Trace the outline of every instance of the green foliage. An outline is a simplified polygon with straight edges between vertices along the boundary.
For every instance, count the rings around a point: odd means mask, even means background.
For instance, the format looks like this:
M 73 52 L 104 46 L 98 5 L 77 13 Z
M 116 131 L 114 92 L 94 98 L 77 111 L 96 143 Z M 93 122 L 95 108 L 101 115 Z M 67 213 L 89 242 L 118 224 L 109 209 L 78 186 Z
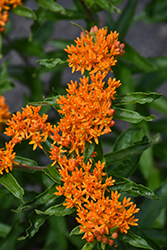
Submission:
M 92 143 L 86 142 L 83 157 L 86 164 L 95 151 L 96 155 L 92 158 L 93 164 L 99 161 L 106 163 L 105 173 L 115 179 L 115 184 L 109 187 L 109 191 L 117 191 L 121 193 L 121 200 L 125 195 L 130 197 L 140 207 L 138 227 L 132 227 L 127 234 L 119 234 L 115 242 L 119 250 L 148 249 L 167 250 L 167 232 L 166 228 L 167 218 L 167 156 L 166 152 L 167 138 L 167 98 L 160 93 L 156 92 L 164 83 L 167 79 L 166 69 L 167 65 L 167 57 L 158 55 L 151 58 L 143 56 L 127 42 L 128 33 L 135 21 L 143 21 L 150 25 L 160 22 L 167 23 L 167 0 L 151 0 L 142 11 L 135 12 L 140 0 L 127 1 L 121 0 L 74 0 L 69 10 L 53 0 L 35 0 L 37 6 L 36 10 L 20 5 L 12 9 L 13 14 L 26 18 L 31 19 L 30 33 L 23 37 L 15 38 L 9 33 L 15 29 L 11 20 L 7 23 L 5 32 L 0 34 L 0 57 L 3 61 L 0 67 L 0 95 L 9 95 L 14 88 L 13 82 L 23 85 L 28 89 L 29 94 L 24 95 L 23 102 L 24 107 L 28 103 L 34 106 L 42 105 L 41 113 L 49 113 L 49 120 L 53 125 L 63 116 L 57 112 L 60 108 L 57 102 L 60 96 L 66 94 L 63 76 L 66 68 L 68 55 L 64 50 L 67 46 L 76 43 L 64 33 L 62 38 L 53 36 L 53 31 L 61 25 L 61 21 L 71 23 L 76 27 L 77 32 L 88 30 L 95 25 L 99 26 L 103 25 L 119 32 L 119 40 L 125 44 L 125 55 L 121 58 L 113 69 L 114 76 L 122 82 L 112 106 L 115 111 L 113 118 L 116 122 L 111 135 L 98 138 L 98 145 L 94 140 Z M 45 250 L 56 249 L 61 250 L 76 249 L 89 250 L 94 249 L 103 250 L 115 249 L 114 247 L 100 243 L 95 240 L 90 243 L 82 239 L 83 235 L 75 219 L 77 209 L 64 207 L 64 198 L 55 195 L 56 187 L 62 184 L 61 176 L 56 168 L 60 167 L 45 160 L 49 155 L 53 139 L 49 138 L 42 144 L 43 150 L 38 149 L 34 154 L 28 144 L 17 145 L 17 152 L 15 169 L 12 173 L 6 173 L 0 177 L 0 205 L 1 211 L 0 234 L 0 250 L 40 249 Z M 22 62 L 19 66 L 10 63 L 11 51 L 17 54 Z M 129 123 L 128 129 L 124 129 L 124 125 L 119 125 L 119 120 Z M 2 149 L 7 138 L 2 135 L 0 143 Z M 78 24 L 80 20 L 84 20 L 86 26 L 83 28 Z M 49 77 L 47 84 L 43 84 L 44 80 L 48 73 Z M 111 235 L 118 229 L 116 227 L 109 230 Z M 158 112 L 159 119 L 155 119 L 153 114 Z M 52 50 L 45 49 L 51 42 Z M 103 18 L 99 17 L 102 10 L 105 14 Z M 43 158 L 44 152 L 47 157 Z M 113 12 L 117 13 L 115 18 Z

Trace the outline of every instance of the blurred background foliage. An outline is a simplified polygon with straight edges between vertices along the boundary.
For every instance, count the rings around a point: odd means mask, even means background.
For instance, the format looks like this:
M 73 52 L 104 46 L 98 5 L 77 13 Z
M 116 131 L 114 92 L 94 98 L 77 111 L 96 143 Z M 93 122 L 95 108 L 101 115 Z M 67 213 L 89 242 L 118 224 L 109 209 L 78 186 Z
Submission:
M 81 25 L 88 30 L 93 26 L 108 26 L 109 30 L 115 30 L 119 32 L 119 40 L 125 43 L 125 54 L 118 62 L 113 73 L 116 78 L 121 80 L 122 84 L 118 91 L 118 96 L 133 92 L 143 92 L 148 93 L 163 90 L 163 95 L 155 101 L 142 105 L 137 103 L 131 104 L 126 103 L 121 106 L 145 116 L 156 113 L 157 117 L 153 122 L 142 121 L 135 124 L 127 122 L 126 118 L 116 122 L 111 135 L 102 137 L 102 143 L 106 153 L 113 152 L 131 146 L 140 141 L 149 142 L 153 136 L 160 132 L 160 141 L 153 147 L 149 146 L 138 152 L 129 160 L 123 160 L 123 171 L 130 164 L 136 164 L 130 181 L 150 187 L 161 200 L 152 200 L 141 197 L 133 198 L 141 210 L 139 214 L 139 226 L 131 231 L 144 238 L 153 249 L 167 249 L 167 198 L 167 98 L 165 85 L 167 80 L 167 49 L 160 55 L 153 53 L 151 57 L 142 56 L 128 41 L 128 32 L 134 27 L 135 23 L 141 22 L 154 27 L 159 23 L 167 25 L 167 0 L 157 0 L 145 1 L 144 8 L 139 8 L 140 0 L 74 0 L 66 5 L 68 1 L 38 0 L 32 1 L 26 0 L 23 5 L 12 10 L 5 31 L 2 35 L 0 77 L 0 94 L 5 96 L 12 112 L 16 112 L 15 106 L 19 110 L 30 102 L 36 102 L 60 94 L 65 94 L 66 82 L 80 77 L 79 73 L 71 74 L 71 70 L 67 69 L 67 55 L 63 49 L 75 41 L 71 38 L 76 34 L 73 30 L 77 30 L 79 35 L 80 29 L 71 25 L 70 20 Z M 43 194 L 40 202 L 33 201 L 28 212 L 17 213 L 17 208 L 22 202 L 16 199 L 7 189 L 0 187 L 0 207 L 1 211 L 0 234 L 0 250 L 40 249 L 45 250 L 54 249 L 58 250 L 81 249 L 85 242 L 78 236 L 69 236 L 69 232 L 75 227 L 76 223 L 73 216 L 60 217 L 52 216 L 47 219 L 47 215 L 38 215 L 32 209 L 38 205 L 38 209 L 45 209 L 52 204 L 59 204 L 61 200 L 54 200 L 53 195 L 55 184 L 48 176 L 40 172 L 31 173 L 13 170 L 13 174 L 25 191 L 24 201 L 32 200 L 48 188 L 47 197 Z M 26 141 L 16 147 L 17 155 L 32 159 L 28 164 L 33 165 L 46 165 L 50 163 L 40 150 L 33 152 L 32 148 Z M 59 117 L 51 106 L 46 105 L 42 107 L 42 112 L 49 112 L 49 118 L 51 122 L 57 121 Z M 124 241 L 118 243 L 118 249 L 138 249 Z M 4 148 L 4 143 L 7 139 L 3 134 L 0 139 L 0 145 Z M 20 92 L 22 85 L 26 86 L 26 93 Z M 127 191 L 134 195 L 136 186 Z M 19 31 L 15 25 L 20 27 L 19 22 L 23 22 L 23 27 Z M 111 170 L 116 167 L 116 163 L 110 165 Z M 145 46 L 141 39 L 140 46 Z M 164 33 L 167 39 L 167 28 Z M 156 38 L 156 46 L 160 46 Z M 16 239 L 21 235 L 20 242 Z M 109 245 L 106 249 L 113 249 Z M 61 29 L 61 38 L 58 37 Z M 124 185 L 123 179 L 119 182 Z M 15 29 L 19 34 L 14 34 Z M 145 34 L 141 34 L 144 40 Z M 130 177 L 123 174 L 122 177 Z M 26 23 L 30 24 L 29 29 Z M 15 14 L 17 18 L 13 19 Z M 56 38 L 53 37 L 56 32 Z M 36 233 L 40 228 L 40 232 Z

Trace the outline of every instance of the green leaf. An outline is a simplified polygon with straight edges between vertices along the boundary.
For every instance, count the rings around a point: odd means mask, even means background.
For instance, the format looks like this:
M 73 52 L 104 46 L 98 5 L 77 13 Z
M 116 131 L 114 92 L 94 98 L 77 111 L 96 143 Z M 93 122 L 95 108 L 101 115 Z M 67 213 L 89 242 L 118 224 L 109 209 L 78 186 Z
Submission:
M 94 139 L 92 143 L 90 143 L 86 141 L 85 143 L 85 147 L 83 155 L 84 160 L 83 158 L 83 160 L 85 164 L 86 164 L 89 159 L 90 159 L 92 155 L 95 150 L 95 144 L 96 146 Z
M 127 3 L 127 5 L 125 6 L 123 11 L 118 20 L 116 23 L 116 29 L 119 33 L 119 39 L 122 40 L 129 29 L 130 26 L 132 22 L 136 6 L 138 2 L 137 0 L 132 0 L 134 1 L 129 0 Z
M 55 184 L 54 184 L 49 187 L 42 193 L 38 195 L 32 200 L 20 205 L 16 210 L 11 210 L 17 213 L 24 211 L 25 211 L 36 208 L 37 207 L 40 205 L 45 204 L 47 202 L 51 202 L 57 198 L 57 196 L 53 193 L 56 191 L 56 187 Z
M 129 230 L 127 234 L 126 235 L 124 234 L 119 233 L 121 234 L 119 234 L 118 239 L 120 239 L 122 241 L 126 243 L 128 243 L 133 246 L 136 247 L 147 249 L 153 250 L 155 249 L 151 248 L 145 240 L 139 236 L 134 234 L 134 233 Z
M 51 164 L 50 164 L 46 167 L 48 168 L 43 169 L 43 172 L 47 175 L 55 182 L 59 184 L 61 183 L 61 177 L 55 166 L 51 166 Z
M 167 229 L 163 229 L 159 228 L 158 229 L 152 228 L 142 228 L 142 233 L 143 231 L 145 235 L 151 239 L 156 242 L 158 246 L 162 247 L 166 247 L 167 237 Z
M 126 178 L 115 176 L 112 177 L 117 181 L 114 184 L 114 186 L 109 187 L 109 190 L 114 191 L 118 190 L 118 192 L 126 192 L 130 195 L 131 195 L 135 197 L 142 196 L 152 199 L 159 199 L 152 190 L 147 187 L 144 186 L 140 184 L 136 184 L 136 183 Z
M 27 7 L 18 5 L 17 8 L 13 8 L 13 12 L 17 15 L 25 17 L 36 20 L 36 18 L 37 18 L 35 13 L 34 11 Z
M 113 150 L 113 151 L 117 151 L 122 149 L 125 148 L 126 148 L 132 145 L 133 143 L 134 138 L 138 132 L 139 133 L 141 131 L 141 127 L 134 127 L 130 128 L 121 133 L 120 137 L 119 135 L 114 145 Z
M 21 221 L 17 221 L 12 227 L 10 231 L 6 237 L 0 242 L 0 249 L 3 250 L 10 250 L 17 249 L 14 247 L 18 244 L 18 240 L 17 239 L 24 229 L 25 226 L 21 223 L 19 222 Z
M 20 236 L 18 239 L 19 241 L 24 240 L 27 238 L 29 238 L 29 239 L 33 237 L 39 230 L 39 229 L 44 223 L 48 216 L 46 215 L 37 215 L 34 210 L 31 215 L 29 217 L 29 221 L 30 225 L 29 226 L 26 230 L 26 235 L 24 236 Z
M 42 59 L 37 61 L 38 64 L 39 62 L 39 64 L 48 68 L 52 68 L 58 66 L 56 65 L 66 64 L 69 62 L 65 61 L 64 61 L 59 58 L 52 58 L 50 59 Z
M 94 152 L 96 152 L 96 155 L 94 159 L 96 163 L 97 162 L 99 161 L 104 162 L 105 161 L 104 156 L 104 154 L 102 144 L 100 140 L 100 139 L 97 140 L 99 141 L 98 144 L 95 144 Z
M 154 136 L 150 142 L 139 142 L 134 144 L 134 145 L 127 148 L 122 149 L 115 152 L 109 153 L 104 156 L 106 161 L 107 165 L 110 165 L 116 162 L 122 161 L 128 159 L 129 159 L 133 156 L 137 154 L 139 154 L 143 152 L 143 151 L 149 147 L 153 146 L 157 143 L 159 142 L 159 134 L 155 136 Z
M 94 0 L 98 6 L 99 5 L 102 9 L 108 10 L 106 11 L 114 12 L 114 11 L 118 13 L 122 12 L 121 11 L 121 10 L 117 8 L 114 4 L 112 4 L 110 0 Z
M 159 197 L 161 197 L 161 199 L 159 200 L 146 200 L 142 205 L 140 210 L 138 214 L 139 221 L 139 225 L 143 227 L 150 227 L 154 221 L 159 215 L 161 210 L 167 206 L 167 198 L 166 200 L 167 194 L 167 182 L 166 180 L 156 192 L 155 190 L 155 194 Z
M 11 173 L 7 173 L 7 174 L 2 175 L 4 176 L 0 176 L 0 183 L 6 188 L 17 198 L 22 200 L 23 201 L 24 190 L 23 189 L 18 183 L 14 177 Z
M 60 5 L 54 2 L 54 0 L 46 0 L 48 1 L 44 0 L 35 0 L 40 6 L 46 9 L 48 9 L 54 12 L 59 12 L 57 13 L 65 14 L 66 12 L 66 10 Z
M 148 93 L 140 92 L 136 92 L 132 93 L 128 93 L 124 95 L 120 95 L 116 97 L 117 98 L 113 101 L 113 105 L 117 106 L 121 105 L 134 104 L 138 103 L 141 104 L 150 103 L 154 101 L 160 97 L 161 97 L 161 94 L 159 94 L 155 92 Z
M 3 237 L 7 237 L 5 236 L 10 232 L 11 228 L 11 227 L 6 224 L 2 223 L 0 223 L 0 237 L 5 238 Z
M 79 235 L 84 233 L 82 231 L 80 234 L 80 228 L 81 227 L 77 226 L 73 229 L 72 230 L 70 233 L 70 236 L 75 235 Z
M 42 214 L 46 215 L 63 216 L 68 215 L 74 212 L 75 210 L 75 208 L 70 208 L 66 209 L 65 205 L 64 207 L 63 204 L 59 204 L 54 206 L 53 206 L 44 211 L 37 210 L 37 209 L 35 210 L 37 214 L 40 214 L 38 215 Z
M 115 119 L 121 120 L 133 123 L 138 123 L 142 121 L 143 120 L 148 121 L 152 121 L 156 118 L 155 117 L 154 115 L 147 116 L 143 116 L 141 115 L 137 112 L 130 110 L 122 108 L 113 108 L 115 109 L 114 118 Z
M 88 242 L 83 246 L 81 250 L 92 250 L 95 246 L 97 242 L 96 241 L 95 239 L 94 241 L 90 243 Z
M 37 169 L 34 168 L 33 170 L 33 165 L 34 167 L 38 165 L 35 161 L 28 158 L 17 156 L 15 158 L 15 161 L 19 163 L 19 165 L 20 165 L 22 166 L 21 170 L 26 170 L 24 171 L 30 172 L 34 171 L 34 173 Z M 25 167 L 30 166 L 32 168 L 30 169 Z M 16 165 L 16 169 L 17 167 L 18 165 Z M 39 169 L 40 171 L 40 166 Z
M 156 65 L 155 65 L 151 63 L 150 62 L 147 58 L 143 57 L 133 48 L 128 44 L 126 42 L 125 47 L 125 51 L 126 51 L 123 57 L 123 60 L 126 60 L 134 64 L 144 72 L 149 72 L 157 70 L 157 69 Z
M 53 107 L 55 110 L 59 110 L 60 109 L 59 105 L 56 100 L 59 99 L 59 95 L 51 97 L 45 99 L 42 101 L 36 102 L 32 102 L 28 104 L 35 106 L 40 106 L 38 105 L 42 106 L 46 106 L 49 105 Z

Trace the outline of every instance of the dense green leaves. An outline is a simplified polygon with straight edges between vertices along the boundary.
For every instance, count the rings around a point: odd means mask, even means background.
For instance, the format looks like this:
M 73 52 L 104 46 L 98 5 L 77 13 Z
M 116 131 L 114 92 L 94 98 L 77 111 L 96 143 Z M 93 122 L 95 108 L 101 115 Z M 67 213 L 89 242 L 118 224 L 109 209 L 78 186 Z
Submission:
M 19 184 L 17 181 L 11 173 L 7 173 L 9 174 L 5 174 L 1 176 L 0 177 L 0 183 L 6 188 L 17 198 L 22 200 L 23 201 L 24 190 L 23 189 Z

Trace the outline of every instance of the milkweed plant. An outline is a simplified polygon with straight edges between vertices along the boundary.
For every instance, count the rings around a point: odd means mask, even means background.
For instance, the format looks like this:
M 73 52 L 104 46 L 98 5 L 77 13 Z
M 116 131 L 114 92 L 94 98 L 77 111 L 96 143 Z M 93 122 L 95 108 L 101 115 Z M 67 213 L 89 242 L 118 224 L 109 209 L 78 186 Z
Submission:
M 167 57 L 147 59 L 143 57 L 127 43 L 124 42 L 124 37 L 131 24 L 136 6 L 139 1 L 128 1 L 122 13 L 115 5 L 123 1 L 82 1 L 75 1 L 72 9 L 66 9 L 52 0 L 47 1 L 35 0 L 39 7 L 35 10 L 24 6 L 29 1 L 11 0 L 0 1 L 0 30 L 2 39 L 1 48 L 1 58 L 5 57 L 11 49 L 15 49 L 24 61 L 24 66 L 12 66 L 8 60 L 1 65 L 0 86 L 0 127 L 1 133 L 0 164 L 0 183 L 1 211 L 2 219 L 0 223 L 0 249 L 10 250 L 17 249 L 58 249 L 62 250 L 73 249 L 89 250 L 94 249 L 167 249 L 166 210 L 167 180 L 165 176 L 166 172 L 166 160 L 164 150 L 166 136 L 164 126 L 166 118 L 154 122 L 155 116 L 150 114 L 149 107 L 155 108 L 160 112 L 164 113 L 161 103 L 167 106 L 166 98 L 155 92 L 155 82 L 153 78 L 158 79 L 157 74 L 161 75 L 160 83 L 164 81 L 164 66 L 167 61 Z M 56 20 L 66 19 L 70 20 L 84 18 L 87 24 L 87 30 L 72 21 L 73 29 L 80 29 L 80 33 L 74 41 L 58 39 L 53 41 L 58 50 L 46 53 L 42 46 L 50 39 Z M 13 90 L 12 77 L 24 82 L 30 90 L 31 96 L 24 97 L 24 104 L 20 111 L 10 112 L 10 106 L 6 101 L 8 94 L 4 92 Z M 22 38 L 17 41 L 10 41 L 10 9 L 14 14 L 33 19 L 29 39 Z M 49 72 L 53 75 L 49 90 L 46 94 L 41 87 L 41 75 Z M 61 74 L 67 66 L 74 74 L 65 89 L 60 82 Z M 97 12 L 107 9 L 106 25 L 100 28 Z M 149 9 L 153 8 L 156 1 L 152 1 L 147 7 L 145 14 L 149 20 Z M 110 11 L 118 12 L 120 16 L 117 21 L 112 20 Z M 31 64 L 33 54 L 38 58 L 37 65 Z M 137 86 L 131 76 L 137 72 Z M 131 125 L 126 129 L 122 128 L 126 122 Z M 124 121 L 123 126 L 118 120 Z M 159 134 L 156 132 L 161 132 L 161 141 Z M 148 83 L 143 82 L 148 78 Z

